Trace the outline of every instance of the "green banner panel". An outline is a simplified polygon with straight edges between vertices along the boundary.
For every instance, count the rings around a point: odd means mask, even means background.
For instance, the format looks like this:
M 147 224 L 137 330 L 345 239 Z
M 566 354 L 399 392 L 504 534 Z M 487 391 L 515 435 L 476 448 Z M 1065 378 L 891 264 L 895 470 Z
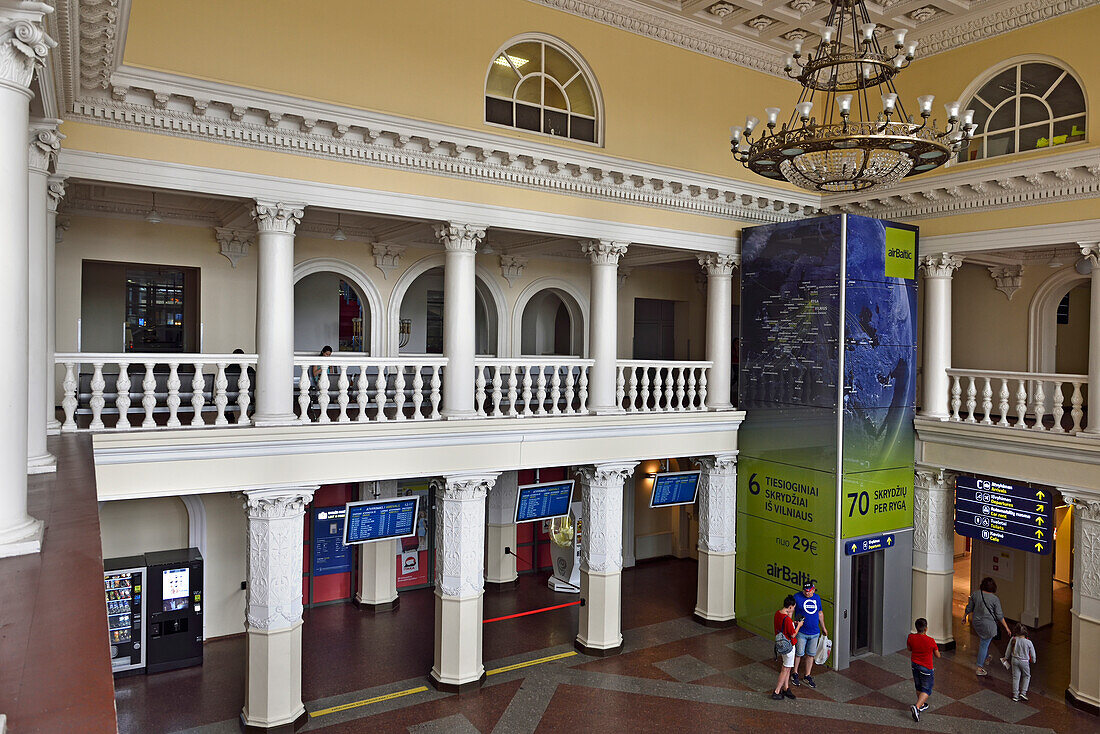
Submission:
M 912 527 L 914 522 L 913 498 L 914 474 L 911 466 L 893 469 L 845 474 L 843 480 L 841 505 L 842 523 L 842 538 L 848 538 L 880 533 Z
M 808 580 L 816 580 L 818 593 L 826 600 L 833 601 L 835 592 L 834 573 L 835 545 L 832 534 L 826 535 L 797 529 L 744 513 L 737 513 L 736 536 L 740 539 L 737 549 L 737 568 L 797 590 Z
M 754 632 L 769 639 L 774 639 L 774 615 L 781 607 L 785 596 L 794 594 L 796 589 L 788 585 L 758 576 L 738 568 L 735 575 L 735 610 L 738 626 Z M 832 601 L 823 599 L 823 609 L 825 613 L 826 627 L 831 633 L 834 607 Z
M 836 479 L 833 473 L 819 471 L 743 456 L 739 460 L 737 476 L 738 485 L 737 498 L 739 511 L 797 529 L 828 535 L 835 535 L 835 507 Z

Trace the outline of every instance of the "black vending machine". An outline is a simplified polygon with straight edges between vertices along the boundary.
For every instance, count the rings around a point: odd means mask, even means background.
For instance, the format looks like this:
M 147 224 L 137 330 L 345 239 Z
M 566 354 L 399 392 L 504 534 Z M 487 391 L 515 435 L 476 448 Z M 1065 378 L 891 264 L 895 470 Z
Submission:
M 112 669 L 114 675 L 130 675 L 143 673 L 146 663 L 146 648 L 143 635 L 143 623 L 145 615 L 145 596 L 143 592 L 143 581 L 146 570 L 144 556 L 131 556 L 104 560 L 104 580 L 107 614 L 107 623 Z
M 146 553 L 144 557 L 147 570 L 145 596 L 147 608 L 147 637 L 146 664 L 148 674 L 202 664 L 203 648 L 202 584 L 203 560 L 197 548 L 187 549 Z

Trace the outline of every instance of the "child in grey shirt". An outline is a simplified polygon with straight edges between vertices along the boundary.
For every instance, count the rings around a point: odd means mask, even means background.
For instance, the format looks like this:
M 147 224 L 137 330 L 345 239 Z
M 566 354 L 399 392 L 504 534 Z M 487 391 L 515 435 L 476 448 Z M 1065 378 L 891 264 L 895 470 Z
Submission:
M 1013 689 L 1013 701 L 1028 700 L 1027 693 L 1031 677 L 1030 670 L 1030 665 L 1036 661 L 1036 653 L 1034 645 L 1028 636 L 1028 628 L 1022 624 L 1017 624 L 1011 641 L 1006 652 L 1006 662 L 1011 669 Z

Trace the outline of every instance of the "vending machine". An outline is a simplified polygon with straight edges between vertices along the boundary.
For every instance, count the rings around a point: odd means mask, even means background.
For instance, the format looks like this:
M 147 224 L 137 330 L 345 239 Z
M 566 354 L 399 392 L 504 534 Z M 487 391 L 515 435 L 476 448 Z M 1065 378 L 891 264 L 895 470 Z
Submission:
M 203 650 L 202 582 L 203 560 L 197 548 L 145 553 L 147 576 L 145 595 L 147 607 L 147 673 L 153 673 L 202 664 Z
M 146 609 L 143 582 L 146 572 L 144 556 L 131 556 L 104 560 L 104 580 L 107 615 L 107 630 L 111 656 L 112 671 L 117 676 L 138 674 L 143 672 L 146 664 L 146 648 L 143 632 L 143 623 Z

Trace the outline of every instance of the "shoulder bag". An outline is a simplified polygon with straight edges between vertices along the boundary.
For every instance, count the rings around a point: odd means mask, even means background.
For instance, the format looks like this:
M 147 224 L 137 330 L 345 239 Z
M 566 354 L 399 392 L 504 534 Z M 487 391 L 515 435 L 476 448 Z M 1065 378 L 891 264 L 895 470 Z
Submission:
M 1001 638 L 1001 627 L 998 619 L 991 608 L 986 601 L 984 597 L 984 591 L 980 591 L 983 604 L 986 608 L 994 622 L 996 633 L 992 639 L 999 641 Z

